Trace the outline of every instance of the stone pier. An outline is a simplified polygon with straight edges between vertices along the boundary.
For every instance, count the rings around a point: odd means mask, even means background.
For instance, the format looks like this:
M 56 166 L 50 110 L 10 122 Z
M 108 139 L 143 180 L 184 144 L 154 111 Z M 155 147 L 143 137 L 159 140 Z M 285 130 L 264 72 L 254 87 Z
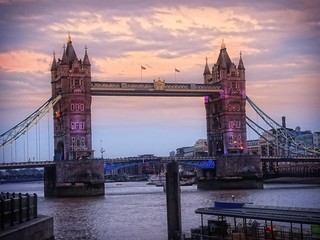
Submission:
M 229 155 L 225 156 L 217 156 L 215 159 L 215 169 L 211 170 L 202 170 L 202 172 L 198 172 L 198 188 L 201 189 L 259 189 L 263 188 L 262 176 L 261 163 L 260 156 L 246 155 Z
M 105 183 L 104 174 L 104 161 L 102 160 L 80 159 L 82 160 L 72 160 L 56 161 L 56 165 L 52 167 L 46 167 L 45 170 L 44 189 L 45 197 L 73 197 L 96 196 L 105 195 L 104 181 Z

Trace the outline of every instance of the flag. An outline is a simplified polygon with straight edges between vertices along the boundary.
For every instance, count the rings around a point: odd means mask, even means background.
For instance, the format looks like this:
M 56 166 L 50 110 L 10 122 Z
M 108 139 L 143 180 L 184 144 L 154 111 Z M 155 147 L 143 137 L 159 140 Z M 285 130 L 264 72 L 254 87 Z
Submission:
M 141 65 L 141 70 L 145 70 L 147 68 Z
M 179 72 L 181 71 L 175 68 L 175 72 Z

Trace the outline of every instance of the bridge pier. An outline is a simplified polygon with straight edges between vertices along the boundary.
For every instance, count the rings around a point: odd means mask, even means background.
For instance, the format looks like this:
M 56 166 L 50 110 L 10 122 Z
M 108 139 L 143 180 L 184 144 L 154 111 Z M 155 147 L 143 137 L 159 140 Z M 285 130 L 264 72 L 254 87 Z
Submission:
M 44 191 L 45 197 L 73 197 L 96 196 L 105 195 L 104 182 L 104 160 L 98 160 L 82 159 L 80 160 L 73 160 L 57 161 L 55 166 L 45 168 L 44 185 Z
M 211 189 L 215 190 L 222 189 L 259 189 L 263 188 L 262 176 L 261 163 L 260 156 L 246 155 L 226 155 L 222 156 L 215 156 L 215 169 L 206 169 L 198 172 L 198 187 L 200 189 Z

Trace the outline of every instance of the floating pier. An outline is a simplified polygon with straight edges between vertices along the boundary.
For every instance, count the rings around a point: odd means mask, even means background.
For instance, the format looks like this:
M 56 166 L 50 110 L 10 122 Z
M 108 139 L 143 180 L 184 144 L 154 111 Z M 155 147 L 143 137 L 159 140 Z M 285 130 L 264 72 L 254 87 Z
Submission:
M 221 204 L 221 202 L 217 202 L 214 207 L 197 209 L 195 213 L 200 215 L 201 221 L 200 227 L 191 229 L 191 239 L 223 239 L 242 240 L 247 239 L 271 240 L 297 239 L 301 240 L 306 239 L 320 239 L 320 209 L 306 208 L 298 208 L 263 206 L 248 204 L 244 204 L 229 202 L 231 203 Z

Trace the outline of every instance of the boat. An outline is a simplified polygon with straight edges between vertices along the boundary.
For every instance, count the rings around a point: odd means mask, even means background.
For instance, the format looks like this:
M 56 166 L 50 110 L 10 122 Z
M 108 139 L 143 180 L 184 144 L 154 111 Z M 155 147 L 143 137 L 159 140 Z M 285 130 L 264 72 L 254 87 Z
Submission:
M 217 208 L 242 208 L 245 204 L 246 203 L 238 202 L 223 202 L 215 201 L 214 203 L 214 207 Z
M 164 185 L 166 178 L 165 173 L 162 173 L 158 174 L 154 174 L 149 177 L 147 185 L 153 185 L 160 186 L 164 186 Z
M 195 179 L 193 178 L 189 178 L 191 179 L 181 179 L 180 182 L 180 186 L 191 186 L 195 183 Z

